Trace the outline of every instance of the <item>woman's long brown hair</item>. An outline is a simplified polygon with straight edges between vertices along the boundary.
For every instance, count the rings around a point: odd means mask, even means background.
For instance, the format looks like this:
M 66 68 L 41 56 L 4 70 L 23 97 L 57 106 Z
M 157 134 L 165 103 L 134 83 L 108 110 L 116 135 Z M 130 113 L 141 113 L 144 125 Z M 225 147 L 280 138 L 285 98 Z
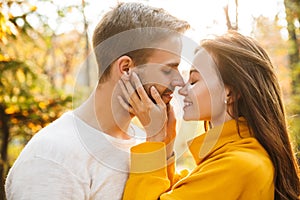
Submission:
M 225 85 L 232 89 L 231 96 L 234 99 L 232 116 L 238 124 L 238 119 L 241 115 L 246 119 L 253 135 L 258 140 L 268 153 L 275 169 L 274 179 L 275 191 L 275 200 L 298 200 L 300 193 L 300 185 L 298 173 L 299 169 L 293 151 L 289 138 L 285 112 L 278 80 L 275 74 L 273 66 L 266 52 L 257 42 L 234 31 L 231 31 L 226 34 L 212 39 L 204 40 L 201 44 L 213 57 L 218 67 L 218 69 Z

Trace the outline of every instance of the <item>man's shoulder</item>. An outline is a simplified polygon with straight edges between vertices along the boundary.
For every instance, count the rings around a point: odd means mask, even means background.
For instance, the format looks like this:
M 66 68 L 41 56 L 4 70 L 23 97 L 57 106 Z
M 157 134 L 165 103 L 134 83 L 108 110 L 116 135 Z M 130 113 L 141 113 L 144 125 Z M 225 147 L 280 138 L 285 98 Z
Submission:
M 85 153 L 78 138 L 76 134 L 76 125 L 73 118 L 72 114 L 68 111 L 59 118 L 44 128 L 34 135 L 32 139 L 28 142 L 20 155 L 20 159 L 28 159 L 34 157 L 56 158 L 64 159 L 63 156 L 69 157 L 74 154 L 80 157 L 80 153 Z
M 39 135 L 40 135 L 48 133 L 57 134 L 61 134 L 66 133 L 70 131 L 73 131 L 76 123 L 73 121 L 75 120 L 72 111 L 69 111 L 65 113 L 57 119 L 42 129 L 36 134 Z
M 72 120 L 72 116 L 69 112 L 64 114 L 60 117 L 42 129 L 33 136 L 26 146 L 37 146 L 41 145 L 42 146 L 46 144 L 48 145 L 52 144 L 53 145 L 58 145 L 65 144 L 73 140 L 75 128 L 74 122 Z

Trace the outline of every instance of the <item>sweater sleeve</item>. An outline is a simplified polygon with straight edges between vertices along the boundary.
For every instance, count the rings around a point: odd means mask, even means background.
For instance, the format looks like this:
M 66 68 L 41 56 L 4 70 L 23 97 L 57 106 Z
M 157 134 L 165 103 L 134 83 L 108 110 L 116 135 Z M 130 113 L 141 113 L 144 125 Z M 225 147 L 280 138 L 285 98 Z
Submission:
M 166 153 L 165 146 L 163 142 L 146 142 L 131 148 L 131 161 L 130 174 L 124 190 L 123 200 L 129 200 L 140 199 L 149 200 L 158 199 L 160 195 L 169 189 L 171 183 L 168 177 L 168 170 L 166 166 Z
M 161 194 L 166 192 L 170 190 L 173 184 L 174 184 L 183 177 L 187 175 L 187 171 L 185 170 L 180 174 L 175 173 L 175 156 L 173 156 L 166 161 L 166 155 L 165 146 L 163 142 L 146 142 L 131 148 L 131 165 L 129 178 L 126 184 L 123 197 L 123 200 L 127 200 L 141 199 L 150 200 L 159 199 Z
M 6 194 L 7 199 L 37 199 L 42 200 L 49 199 L 53 200 L 72 199 L 85 199 L 87 198 L 85 190 L 89 187 L 85 184 L 77 177 L 73 174 L 67 169 L 57 163 L 53 161 L 37 157 L 33 159 L 22 162 L 12 168 L 8 175 L 5 186 Z

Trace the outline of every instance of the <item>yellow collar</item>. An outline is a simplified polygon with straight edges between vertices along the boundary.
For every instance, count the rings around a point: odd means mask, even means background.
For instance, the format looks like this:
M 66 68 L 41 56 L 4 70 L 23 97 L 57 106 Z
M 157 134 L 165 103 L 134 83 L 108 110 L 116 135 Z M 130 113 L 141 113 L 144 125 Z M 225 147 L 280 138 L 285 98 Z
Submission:
M 232 142 L 240 140 L 243 138 L 246 138 L 251 137 L 247 123 L 244 118 L 239 118 L 239 123 L 238 121 L 239 129 L 239 133 L 238 130 L 237 125 L 235 120 L 232 120 L 228 121 L 221 125 L 213 128 L 201 135 L 188 142 L 189 147 L 190 151 L 192 154 L 196 163 L 198 164 L 202 162 L 207 156 L 226 144 Z

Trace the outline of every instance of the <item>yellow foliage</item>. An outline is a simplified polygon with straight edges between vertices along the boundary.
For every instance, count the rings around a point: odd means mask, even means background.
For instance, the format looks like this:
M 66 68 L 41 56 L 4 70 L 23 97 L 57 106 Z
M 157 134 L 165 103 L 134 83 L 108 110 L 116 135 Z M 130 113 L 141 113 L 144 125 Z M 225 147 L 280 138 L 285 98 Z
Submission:
M 1 61 L 10 61 L 10 59 L 9 56 L 6 55 L 0 54 L 0 63 Z M 0 33 L 0 38 L 1 38 L 1 33 Z M 0 40 L 2 40 L 0 39 Z M 3 38 L 2 39 L 3 39 Z
M 11 121 L 13 124 L 17 124 L 18 120 L 16 118 L 12 118 Z
M 24 83 L 26 78 L 25 77 L 24 71 L 20 69 L 18 69 L 16 73 L 16 76 L 18 80 L 20 83 Z
M 33 12 L 37 10 L 37 6 L 31 6 L 30 9 L 31 12 Z
M 9 106 L 9 107 L 5 109 L 5 113 L 8 114 L 13 114 L 19 111 L 19 108 L 17 106 L 13 105 Z
M 10 97 L 8 95 L 4 95 L 3 99 L 5 102 L 9 102 L 10 101 Z
M 47 103 L 43 101 L 44 102 L 39 102 L 39 106 L 41 109 L 45 109 L 47 107 Z
M 48 121 L 49 120 L 49 116 L 47 114 L 43 114 L 42 117 L 43 120 Z
M 35 125 L 33 123 L 29 122 L 28 125 L 28 126 L 31 130 Z
M 50 124 L 49 122 L 48 122 L 43 125 L 46 126 Z
M 22 114 L 27 117 L 29 114 L 27 110 L 23 110 L 25 111 L 22 111 Z
M 3 44 L 7 44 L 8 41 L 6 35 L 8 35 L 6 34 L 11 35 L 11 31 L 7 21 L 8 21 L 2 12 L 0 12 L 0 42 L 5 43 Z
M 34 133 L 38 131 L 42 128 L 41 125 L 36 125 L 30 122 L 28 125 L 28 129 L 29 128 L 33 131 L 31 132 L 35 132 Z
M 26 98 L 23 96 L 19 96 L 19 101 L 18 99 L 19 103 L 22 103 L 26 101 Z

